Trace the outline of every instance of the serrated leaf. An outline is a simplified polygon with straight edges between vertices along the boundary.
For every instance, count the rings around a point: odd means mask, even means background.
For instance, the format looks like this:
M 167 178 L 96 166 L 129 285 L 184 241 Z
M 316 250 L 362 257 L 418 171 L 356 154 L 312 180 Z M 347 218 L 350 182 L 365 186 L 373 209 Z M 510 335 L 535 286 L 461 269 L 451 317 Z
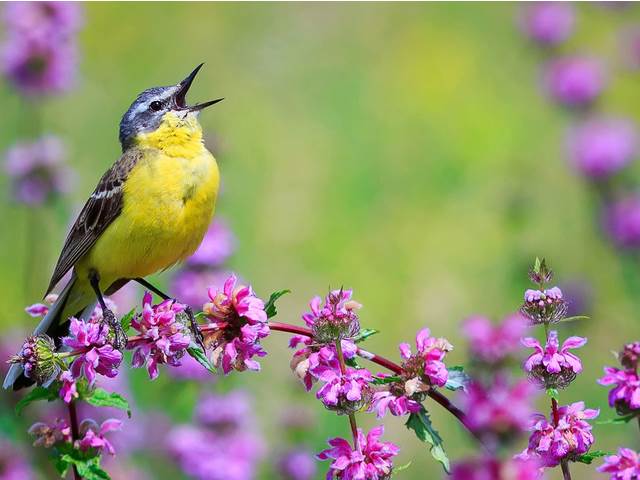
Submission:
M 586 464 L 590 464 L 594 461 L 592 460 L 608 455 L 610 455 L 610 453 L 598 450 L 597 451 L 589 452 L 578 457 L 577 457 L 576 461 L 582 463 Z
M 78 455 L 73 452 L 71 453 L 64 454 L 60 457 L 60 461 L 75 466 L 80 476 L 85 480 L 110 480 L 110 477 L 107 472 L 102 469 L 100 465 L 100 456 L 87 457 Z
M 279 291 L 273 292 L 268 300 L 265 305 L 264 309 L 266 313 L 268 318 L 271 318 L 277 315 L 277 311 L 275 303 L 281 297 L 286 294 L 292 291 L 285 289 Z
M 554 388 L 550 388 L 546 390 L 547 397 L 548 396 L 556 400 L 558 400 L 559 394 L 558 390 Z
M 465 373 L 462 366 L 455 366 L 447 369 L 448 371 L 448 376 L 447 381 L 445 385 L 446 388 L 453 391 L 461 390 L 465 390 L 467 386 L 471 379 L 470 379 L 469 375 Z
M 55 400 L 59 398 L 58 392 L 53 388 L 48 388 L 37 386 L 30 391 L 21 399 L 17 403 L 15 407 L 16 415 L 20 415 L 24 408 L 30 404 L 37 401 L 45 400 L 50 401 Z
M 364 341 L 370 337 L 376 334 L 380 333 L 380 331 L 379 330 L 371 329 L 363 329 L 352 339 L 355 343 L 359 343 Z
M 443 467 L 446 473 L 450 473 L 450 463 L 443 446 L 443 441 L 439 434 L 434 428 L 427 412 L 422 405 L 421 410 L 416 413 L 411 413 L 405 425 L 408 428 L 414 431 L 419 440 L 431 445 L 430 452 L 434 459 L 438 461 Z
M 101 388 L 95 388 L 83 395 L 83 400 L 94 406 L 101 407 L 111 407 L 126 411 L 129 418 L 131 418 L 131 412 L 129 404 L 126 398 L 119 394 L 114 392 L 108 392 Z
M 371 383 L 375 385 L 383 385 L 393 383 L 401 382 L 403 381 L 401 377 L 397 376 L 388 376 L 384 377 L 374 377 Z
M 187 349 L 188 354 L 202 365 L 205 369 L 214 374 L 217 373 L 215 369 L 204 352 L 201 347 L 194 344 L 191 344 Z
M 120 322 L 124 332 L 128 332 L 129 328 L 130 330 L 132 320 L 135 315 L 136 312 L 135 308 L 131 310 L 120 319 Z

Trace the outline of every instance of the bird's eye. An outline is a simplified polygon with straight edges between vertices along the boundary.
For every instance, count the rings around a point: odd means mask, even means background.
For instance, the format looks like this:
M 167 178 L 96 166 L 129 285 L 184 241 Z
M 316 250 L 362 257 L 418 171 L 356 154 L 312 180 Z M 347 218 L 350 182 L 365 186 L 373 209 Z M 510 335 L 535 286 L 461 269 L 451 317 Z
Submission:
M 163 105 L 162 106 L 162 102 L 158 101 L 154 101 L 150 103 L 149 108 L 154 111 L 158 111 L 162 109 Z

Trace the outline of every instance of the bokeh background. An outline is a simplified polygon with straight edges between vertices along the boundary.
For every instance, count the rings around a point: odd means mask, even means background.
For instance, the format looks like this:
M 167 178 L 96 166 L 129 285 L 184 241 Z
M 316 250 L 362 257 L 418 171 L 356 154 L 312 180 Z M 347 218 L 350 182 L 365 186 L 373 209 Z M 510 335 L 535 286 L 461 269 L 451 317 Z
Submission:
M 576 4 L 573 34 L 559 46 L 542 48 L 522 31 L 520 4 L 316 4 L 91 3 L 82 6 L 83 23 L 77 38 L 79 53 L 73 87 L 53 95 L 24 95 L 7 78 L 0 82 L 0 151 L 48 132 L 59 137 L 65 146 L 64 162 L 76 173 L 68 192 L 34 206 L 15 201 L 12 174 L 0 175 L 0 329 L 17 349 L 21 333 L 36 325 L 23 308 L 41 299 L 68 226 L 102 173 L 120 155 L 116 125 L 135 95 L 147 87 L 178 82 L 199 62 L 206 62 L 190 94 L 191 101 L 225 97 L 225 101 L 200 116 L 210 145 L 220 164 L 223 186 L 218 211 L 235 237 L 235 251 L 224 267 L 239 273 L 263 296 L 283 287 L 293 291 L 279 302 L 282 321 L 298 322 L 312 296 L 343 285 L 354 289 L 364 325 L 384 332 L 368 340 L 369 349 L 397 359 L 397 343 L 412 340 L 418 328 L 426 325 L 455 344 L 447 363 L 464 364 L 468 359 L 459 323 L 472 314 L 484 314 L 497 320 L 520 307 L 527 269 L 537 254 L 549 259 L 559 284 L 572 291 L 576 305 L 591 318 L 561 327 L 562 335 L 577 334 L 590 338 L 581 355 L 586 370 L 561 397 L 564 402 L 583 400 L 609 418 L 615 414 L 607 407 L 607 389 L 596 383 L 604 365 L 614 363 L 611 351 L 638 337 L 638 263 L 603 233 L 601 215 L 602 190 L 568 163 L 564 140 L 569 128 L 588 111 L 640 120 L 639 73 L 634 70 L 634 48 L 623 48 L 640 17 L 634 5 Z M 164 375 L 150 383 L 144 371 L 132 371 L 129 383 L 137 414 L 153 424 L 188 422 L 201 388 L 224 393 L 239 388 L 248 393 L 255 419 L 251 424 L 264 443 L 256 478 L 281 478 L 274 464 L 278 456 L 295 444 L 319 452 L 328 437 L 348 433 L 348 422 L 325 411 L 292 377 L 285 336 L 273 335 L 264 342 L 270 355 L 262 361 L 263 372 L 235 374 L 204 387 Z M 563 108 L 542 87 L 541 73 L 550 57 L 576 54 L 598 57 L 606 69 L 606 85 L 590 107 Z M 397 417 L 385 418 L 386 437 L 402 446 L 397 465 L 413 462 L 398 478 L 440 478 L 440 468 Z M 148 472 L 149 478 L 180 478 L 179 468 L 160 450 L 158 437 L 147 433 L 144 447 L 125 462 Z M 447 412 L 427 403 L 453 460 L 471 452 L 470 438 Z M 29 448 L 24 426 L 38 419 L 38 409 L 30 409 L 17 421 L 8 405 L 0 414 L 0 430 L 38 465 L 41 453 Z M 611 451 L 622 445 L 639 447 L 637 427 L 600 425 L 595 427 L 597 449 Z M 639 166 L 630 164 L 617 184 L 633 192 Z M 283 426 L 283 417 L 295 411 L 302 418 L 300 431 Z M 598 478 L 593 467 L 575 466 L 575 478 Z M 153 280 L 169 289 L 173 271 L 158 274 Z M 360 415 L 361 421 L 372 426 L 374 419 Z M 312 478 L 324 478 L 323 465 Z

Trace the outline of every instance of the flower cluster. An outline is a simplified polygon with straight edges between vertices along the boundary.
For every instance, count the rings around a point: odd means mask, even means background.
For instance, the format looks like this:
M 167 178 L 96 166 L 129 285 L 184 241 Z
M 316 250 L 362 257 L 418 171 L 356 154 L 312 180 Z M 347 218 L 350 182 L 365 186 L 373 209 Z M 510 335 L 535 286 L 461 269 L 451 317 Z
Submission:
M 463 325 L 463 331 L 469 342 L 469 349 L 473 360 L 479 361 L 488 364 L 496 365 L 501 363 L 519 350 L 518 346 L 520 339 L 527 327 L 526 320 L 521 314 L 514 314 L 506 317 L 503 322 L 497 325 L 493 325 L 489 319 L 483 316 L 476 315 L 466 320 Z
M 597 469 L 600 473 L 609 473 L 611 480 L 637 480 L 640 476 L 640 455 L 635 451 L 628 448 L 620 448 L 617 454 L 606 456 L 604 459 L 604 464 Z
M 71 444 L 80 451 L 89 452 L 94 455 L 98 455 L 105 451 L 112 455 L 115 455 L 115 450 L 110 442 L 105 435 L 110 432 L 116 430 L 120 430 L 121 424 L 120 420 L 109 419 L 99 424 L 91 419 L 87 419 L 82 422 L 79 427 L 80 437 L 76 440 L 72 440 L 71 426 L 65 421 L 61 419 L 57 419 L 52 423 L 39 422 L 32 425 L 29 430 L 29 434 L 34 437 L 34 446 L 42 446 L 46 448 L 50 448 L 64 444 Z
M 535 382 L 543 388 L 548 389 L 566 388 L 582 370 L 581 360 L 569 350 L 584 346 L 588 342 L 586 338 L 574 336 L 570 337 L 560 346 L 557 331 L 553 330 L 549 332 L 546 344 L 544 348 L 536 338 L 529 337 L 522 339 L 522 344 L 526 347 L 534 349 L 534 353 L 530 355 L 524 364 L 524 369 Z
M 603 223 L 607 233 L 613 242 L 621 249 L 636 249 L 640 247 L 640 195 L 633 193 L 622 197 L 609 204 L 605 210 Z
M 618 355 L 622 368 L 608 367 L 604 367 L 605 375 L 597 381 L 602 385 L 607 386 L 613 385 L 614 386 L 609 393 L 609 405 L 614 408 L 622 415 L 633 413 L 640 414 L 640 377 L 638 373 L 638 358 L 640 355 L 640 342 L 634 342 L 626 345 Z
M 334 410 L 341 414 L 346 414 L 355 412 L 363 408 L 368 405 L 370 398 L 370 392 L 369 383 L 374 379 L 368 370 L 346 367 L 345 373 L 327 368 L 317 378 L 325 383 L 318 391 L 316 395 L 327 409 Z
M 537 461 L 530 459 L 526 460 L 520 459 L 508 459 L 502 461 L 494 457 L 486 456 L 487 457 L 474 458 L 455 464 L 451 474 L 451 480 L 537 480 L 541 477 L 539 465 Z
M 602 66 L 596 59 L 580 57 L 565 57 L 550 61 L 546 68 L 543 78 L 544 85 L 551 98 L 560 104 L 570 107 L 581 107 L 589 105 L 596 100 L 606 86 L 606 77 Z
M 428 389 L 431 386 L 443 387 L 447 382 L 448 376 L 448 371 L 446 366 L 443 361 L 446 354 L 454 348 L 446 339 L 431 337 L 429 328 L 423 328 L 416 334 L 416 354 L 412 353 L 411 348 L 408 343 L 401 343 L 399 346 L 401 356 L 404 361 L 402 365 L 404 374 L 417 382 L 416 390 Z
M 573 31 L 575 20 L 574 8 L 570 4 L 562 2 L 536 2 L 528 5 L 523 10 L 521 17 L 521 28 L 526 35 L 536 42 L 544 46 L 554 46 L 564 41 L 570 36 Z
M 315 458 L 306 450 L 295 449 L 287 452 L 278 460 L 278 470 L 284 480 L 314 480 L 316 472 Z
M 56 348 L 52 339 L 44 334 L 28 337 L 25 341 L 19 353 L 10 359 L 10 363 L 21 364 L 24 370 L 24 375 L 28 378 L 32 379 L 39 385 L 46 384 L 56 377 L 62 366 L 55 353 Z
M 238 285 L 236 275 L 231 275 L 225 282 L 222 289 L 209 289 L 208 295 L 211 301 L 203 306 L 203 310 L 209 321 L 205 335 L 205 345 L 212 348 L 212 362 L 227 375 L 231 370 L 243 371 L 248 369 L 256 371 L 260 369 L 260 365 L 253 357 L 262 357 L 266 355 L 260 344 L 260 340 L 267 337 L 270 332 L 267 322 L 267 317 L 263 300 L 256 296 L 250 286 Z
M 330 448 L 319 453 L 317 458 L 321 460 L 332 460 L 326 479 L 350 480 L 361 479 L 381 479 L 390 478 L 393 469 L 392 458 L 398 454 L 400 448 L 389 442 L 381 442 L 380 439 L 384 431 L 384 427 L 379 426 L 374 428 L 365 436 L 362 430 L 358 429 L 356 446 L 352 447 L 348 441 L 342 438 L 333 438 L 328 441 Z
M 185 310 L 186 306 L 173 300 L 166 300 L 157 305 L 152 305 L 152 295 L 147 291 L 143 298 L 141 314 L 132 319 L 131 326 L 139 332 L 138 336 L 128 342 L 127 348 L 134 350 L 132 365 L 137 368 L 146 365 L 151 380 L 157 378 L 159 374 L 158 369 L 158 364 L 168 364 L 174 366 L 180 366 L 180 360 L 185 353 L 191 342 Z
M 319 296 L 314 297 L 310 303 L 311 311 L 304 314 L 303 319 L 307 325 L 312 329 L 314 336 L 314 340 L 319 343 L 333 343 L 338 340 L 355 337 L 360 329 L 359 319 L 357 313 L 361 306 L 358 302 L 352 300 L 352 290 L 347 290 L 341 289 L 332 291 L 326 296 L 324 304 Z
M 539 458 L 543 466 L 548 467 L 556 466 L 567 460 L 575 461 L 582 455 L 588 452 L 594 440 L 591 425 L 586 421 L 596 418 L 599 414 L 599 410 L 585 409 L 585 402 L 577 402 L 557 408 L 557 411 L 551 413 L 551 419 L 539 414 L 535 415 L 530 428 L 532 432 L 527 449 L 519 457 L 524 459 Z
M 303 383 L 307 391 L 310 391 L 315 381 L 331 372 L 340 373 L 340 367 L 336 349 L 334 345 L 326 345 L 320 346 L 313 343 L 313 338 L 296 335 L 289 340 L 289 348 L 295 348 L 301 344 L 305 346 L 295 352 L 290 363 L 291 368 L 295 374 Z M 342 353 L 345 359 L 349 360 L 354 358 L 358 349 L 354 342 L 348 340 L 341 340 Z
M 0 50 L 0 67 L 2 72 L 21 93 L 29 95 L 57 93 L 66 91 L 73 86 L 76 73 L 77 53 L 75 38 L 82 21 L 80 7 L 76 4 L 65 2 L 45 1 L 47 2 L 14 2 L 7 5 L 4 10 L 3 15 L 7 36 Z
M 554 323 L 559 321 L 567 314 L 568 306 L 559 287 L 553 287 L 551 288 L 542 290 L 528 289 L 524 295 L 524 303 L 520 310 L 523 315 L 528 318 L 532 325 L 547 323 Z

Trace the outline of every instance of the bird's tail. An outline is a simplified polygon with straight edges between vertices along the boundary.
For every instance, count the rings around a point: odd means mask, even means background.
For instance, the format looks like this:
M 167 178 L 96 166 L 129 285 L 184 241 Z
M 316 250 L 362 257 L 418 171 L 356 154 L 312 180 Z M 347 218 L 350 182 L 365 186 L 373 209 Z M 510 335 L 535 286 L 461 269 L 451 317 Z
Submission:
M 76 316 L 85 319 L 90 316 L 95 306 L 95 298 L 86 284 L 79 282 L 74 273 L 53 305 L 34 331 L 32 335 L 46 334 L 54 339 L 58 348 L 60 344 L 60 338 L 66 335 L 68 331 L 69 317 Z M 34 381 L 24 376 L 23 366 L 19 364 L 12 364 L 4 380 L 3 388 L 17 390 L 32 385 Z

